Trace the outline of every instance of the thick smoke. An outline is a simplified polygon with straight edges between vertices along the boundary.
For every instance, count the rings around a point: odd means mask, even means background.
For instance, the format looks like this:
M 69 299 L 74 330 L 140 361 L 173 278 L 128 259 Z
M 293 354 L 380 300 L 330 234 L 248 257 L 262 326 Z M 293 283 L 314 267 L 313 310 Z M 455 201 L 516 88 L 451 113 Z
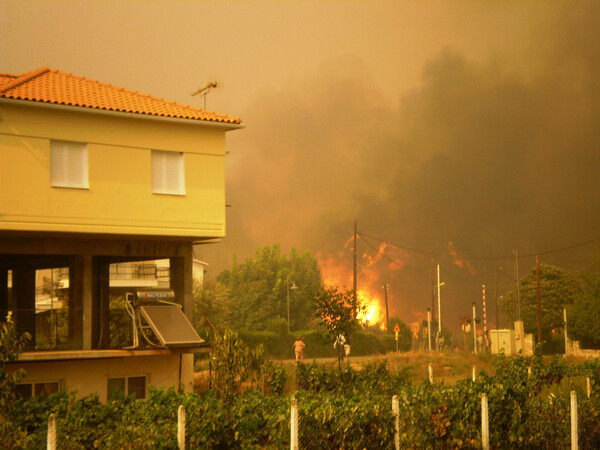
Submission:
M 248 127 L 229 136 L 235 150 L 228 158 L 228 236 L 222 244 L 199 247 L 196 254 L 213 265 L 213 276 L 228 266 L 234 253 L 243 258 L 251 256 L 257 247 L 280 242 L 284 247 L 333 254 L 341 251 L 351 257 L 344 243 L 352 235 L 354 219 L 365 236 L 359 243 L 361 255 L 380 243 L 373 236 L 424 252 L 405 250 L 407 261 L 404 270 L 388 274 L 392 311 L 408 321 L 415 320 L 411 310 L 422 311 L 431 304 L 432 265 L 440 262 L 446 283 L 442 291 L 445 315 L 451 328 L 458 328 L 458 315 L 469 315 L 472 301 L 480 302 L 481 283 L 487 283 L 488 300 L 493 299 L 496 266 L 504 266 L 499 277 L 499 296 L 509 288 L 513 278 L 512 249 L 527 257 L 519 262 L 523 274 L 532 267 L 531 255 L 600 237 L 600 78 L 600 4 L 566 6 L 555 22 L 534 28 L 535 33 L 519 52 L 506 51 L 481 62 L 467 59 L 459 49 L 444 49 L 423 68 L 422 87 L 401 98 L 398 105 L 388 104 L 360 61 L 351 58 L 333 62 L 314 78 L 277 94 L 264 94 L 243 116 Z M 597 242 L 568 255 L 578 260 L 589 260 L 589 253 L 600 252 Z M 475 274 L 457 265 L 450 255 L 452 249 L 469 260 Z M 561 253 L 544 256 L 546 262 L 560 262 Z

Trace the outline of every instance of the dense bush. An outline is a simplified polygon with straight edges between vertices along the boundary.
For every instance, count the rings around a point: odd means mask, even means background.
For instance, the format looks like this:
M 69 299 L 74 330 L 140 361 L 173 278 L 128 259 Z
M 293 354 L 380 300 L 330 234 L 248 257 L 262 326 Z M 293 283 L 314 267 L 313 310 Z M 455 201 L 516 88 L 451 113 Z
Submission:
M 387 367 L 387 360 L 379 363 L 369 363 L 361 370 L 356 370 L 349 366 L 345 366 L 340 370 L 327 370 L 321 365 L 314 363 L 307 365 L 300 363 L 296 365 L 296 385 L 301 391 L 326 392 L 343 395 L 352 393 L 366 396 L 379 395 L 391 398 L 395 394 L 409 385 L 412 373 L 408 367 L 392 372 Z
M 600 364 L 598 360 L 579 365 L 568 364 L 564 358 L 542 359 L 539 349 L 534 356 L 496 357 L 493 373 L 480 372 L 476 382 L 466 378 L 450 386 L 425 382 L 414 385 L 410 368 L 389 369 L 386 361 L 369 364 L 359 371 L 346 364 L 341 370 L 316 364 L 297 364 L 295 371 L 299 409 L 299 440 L 302 448 L 393 448 L 396 417 L 392 411 L 392 397 L 397 394 L 399 403 L 400 444 L 402 448 L 481 448 L 481 395 L 486 393 L 489 406 L 490 442 L 492 448 L 567 448 L 570 444 L 570 391 L 576 390 L 579 401 L 579 435 L 582 448 L 598 448 L 600 444 Z M 286 381 L 286 375 L 281 365 L 262 359 L 256 350 L 251 351 L 240 343 L 234 333 L 227 334 L 214 348 L 219 351 L 221 384 L 204 395 L 179 393 L 174 390 L 150 389 L 149 398 L 138 402 L 132 397 L 122 397 L 104 404 L 94 395 L 77 399 L 75 393 L 62 390 L 46 398 L 34 397 L 26 401 L 14 397 L 14 379 L 7 378 L 3 363 L 18 354 L 22 343 L 6 327 L 0 378 L 3 382 L 3 395 L 0 399 L 0 443 L 2 448 L 45 448 L 48 414 L 56 414 L 59 447 L 65 449 L 86 448 L 177 449 L 177 412 L 180 405 L 186 408 L 186 448 L 285 448 L 290 446 L 290 398 L 280 396 Z M 246 374 L 261 367 L 268 393 L 240 387 L 239 379 L 231 376 L 240 369 L 227 364 L 229 360 L 244 363 Z M 585 377 L 590 377 L 592 395 L 587 399 Z
M 295 395 L 299 404 L 300 444 L 310 448 L 388 448 L 393 446 L 395 423 L 391 405 L 392 394 L 399 397 L 400 442 L 403 448 L 481 448 L 481 393 L 487 393 L 490 413 L 490 441 L 495 448 L 567 448 L 570 440 L 569 390 L 578 390 L 580 418 L 579 428 L 582 441 L 589 443 L 586 448 L 600 444 L 600 396 L 596 386 L 591 397 L 587 398 L 578 377 L 598 368 L 598 362 L 568 368 L 570 373 L 557 384 L 551 383 L 548 373 L 556 369 L 556 363 L 543 364 L 529 374 L 528 368 L 539 361 L 534 358 L 499 358 L 494 375 L 481 372 L 476 382 L 466 378 L 449 387 L 441 383 L 411 385 L 409 371 L 391 372 L 384 363 L 369 365 L 359 372 L 348 367 L 341 371 L 316 365 L 298 364 L 296 378 L 302 388 Z M 61 448 L 177 448 L 176 427 L 178 405 L 185 405 L 187 418 L 186 441 L 188 448 L 289 448 L 290 399 L 252 389 L 234 395 L 229 403 L 212 391 L 204 395 L 178 393 L 173 390 L 152 389 L 147 401 L 137 401 L 130 397 L 102 404 L 95 395 L 76 400 L 73 393 L 62 391 L 43 399 L 38 397 L 15 403 L 11 418 L 12 428 L 3 437 L 3 448 L 44 448 L 48 413 L 53 412 L 57 415 L 57 431 Z

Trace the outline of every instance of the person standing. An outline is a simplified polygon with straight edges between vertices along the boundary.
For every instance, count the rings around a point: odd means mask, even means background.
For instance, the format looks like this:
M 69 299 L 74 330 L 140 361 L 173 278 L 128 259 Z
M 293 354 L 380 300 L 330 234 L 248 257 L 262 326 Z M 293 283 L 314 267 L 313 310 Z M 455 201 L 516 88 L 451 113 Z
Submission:
M 296 340 L 293 345 L 294 345 L 295 354 L 296 358 L 296 362 L 303 360 L 303 350 L 305 346 L 304 342 L 302 340 L 300 335 L 298 335 Z

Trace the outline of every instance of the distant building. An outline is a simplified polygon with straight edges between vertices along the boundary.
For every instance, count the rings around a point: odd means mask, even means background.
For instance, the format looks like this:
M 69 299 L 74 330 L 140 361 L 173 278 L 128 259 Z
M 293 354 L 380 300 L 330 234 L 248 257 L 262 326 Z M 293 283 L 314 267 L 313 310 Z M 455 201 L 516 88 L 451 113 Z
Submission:
M 193 259 L 193 245 L 225 237 L 225 132 L 243 127 L 239 118 L 190 107 L 44 67 L 21 75 L 0 74 L 0 322 L 10 313 L 19 331 L 33 335 L 29 347 L 11 368 L 24 368 L 28 373 L 20 388 L 23 395 L 46 394 L 64 386 L 83 396 L 96 391 L 103 401 L 119 390 L 144 399 L 149 385 L 192 388 L 193 352 L 208 351 L 205 344 L 189 336 L 182 340 L 177 333 L 189 325 L 192 312 L 192 291 L 194 274 L 203 275 L 205 264 Z M 131 317 L 127 312 L 124 296 L 129 292 L 150 292 L 159 289 L 168 290 L 170 303 L 159 303 L 160 308 L 135 302 L 142 338 L 135 343 Z M 163 294 L 145 296 L 159 302 Z

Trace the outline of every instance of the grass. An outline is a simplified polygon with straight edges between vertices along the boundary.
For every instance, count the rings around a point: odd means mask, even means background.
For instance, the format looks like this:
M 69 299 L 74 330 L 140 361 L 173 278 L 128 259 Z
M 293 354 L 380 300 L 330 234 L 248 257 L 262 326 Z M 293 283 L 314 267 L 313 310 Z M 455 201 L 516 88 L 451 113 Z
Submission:
M 429 378 L 429 364 L 432 364 L 434 381 L 452 385 L 459 380 L 471 377 L 474 365 L 477 372 L 484 370 L 489 373 L 494 370 L 494 355 L 475 355 L 471 353 L 457 352 L 440 353 L 436 352 L 427 353 L 421 352 L 391 352 L 385 355 L 376 355 L 352 357 L 348 360 L 343 360 L 342 364 L 350 364 L 353 369 L 360 370 L 369 363 L 387 361 L 388 369 L 393 370 L 409 367 L 413 376 L 413 383 L 421 383 Z M 205 392 L 209 387 L 209 373 L 208 368 L 203 366 L 197 366 L 197 371 L 194 376 L 194 391 L 198 393 Z M 282 360 L 280 362 L 286 371 L 288 380 L 285 389 L 286 395 L 295 392 L 295 374 L 296 362 L 292 360 Z M 336 368 L 338 363 L 336 358 L 317 358 L 315 359 L 305 359 L 303 363 L 308 364 L 315 362 L 328 368 Z

